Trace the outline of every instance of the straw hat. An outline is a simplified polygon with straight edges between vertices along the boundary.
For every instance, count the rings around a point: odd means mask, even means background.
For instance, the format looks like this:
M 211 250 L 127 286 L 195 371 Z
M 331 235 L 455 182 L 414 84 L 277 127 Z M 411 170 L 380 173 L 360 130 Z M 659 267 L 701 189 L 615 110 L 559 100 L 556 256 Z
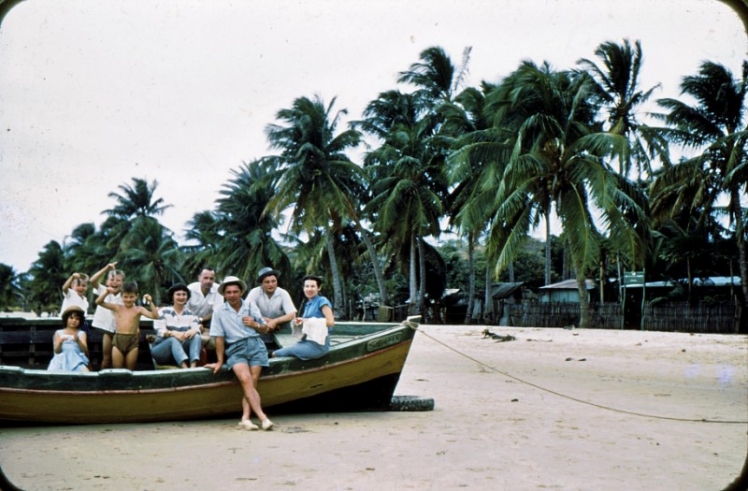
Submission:
M 226 276 L 218 288 L 218 292 L 220 295 L 224 295 L 224 291 L 225 287 L 233 284 L 235 285 L 239 285 L 243 292 L 247 292 L 247 285 L 245 281 L 235 276 Z
M 78 313 L 82 317 L 85 319 L 85 311 L 79 306 L 75 305 L 71 305 L 64 310 L 61 315 L 62 320 L 64 325 L 67 321 L 67 318 L 74 313 Z

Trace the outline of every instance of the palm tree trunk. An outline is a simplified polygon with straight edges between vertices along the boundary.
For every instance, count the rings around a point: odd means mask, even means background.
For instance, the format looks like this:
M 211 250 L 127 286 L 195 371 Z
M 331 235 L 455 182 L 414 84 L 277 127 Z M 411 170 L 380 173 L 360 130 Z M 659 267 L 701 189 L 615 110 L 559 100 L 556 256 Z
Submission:
M 471 324 L 472 320 L 472 313 L 474 304 L 475 290 L 475 272 L 474 249 L 474 238 L 473 234 L 469 234 L 468 239 L 468 251 L 469 273 L 468 281 L 469 281 L 468 295 L 467 308 L 464 323 L 467 324 Z
M 357 222 L 361 235 L 362 239 L 364 242 L 368 253 L 371 259 L 373 271 L 376 279 L 379 291 L 381 305 L 389 305 L 389 299 L 383 275 L 376 252 L 367 231 L 363 228 L 359 222 Z
M 574 267 L 575 276 L 578 289 L 580 314 L 579 323 L 579 328 L 587 328 L 594 327 L 591 323 L 590 307 L 586 285 L 586 277 L 583 259 L 572 254 L 571 260 Z M 568 241 L 564 241 L 564 246 L 571 250 L 568 244 Z
M 583 328 L 595 327 L 591 325 L 591 320 L 589 303 L 586 286 L 586 278 L 583 272 L 577 271 L 576 276 L 577 283 L 579 294 L 580 315 L 579 326 Z
M 485 323 L 492 323 L 493 307 L 492 289 L 491 272 L 491 267 L 487 264 L 485 276 L 485 283 L 484 308 L 483 317 Z
M 425 256 L 423 252 L 423 245 L 421 237 L 419 235 L 416 242 L 417 246 L 419 263 L 419 274 L 420 278 L 419 287 L 419 295 L 418 310 L 421 315 L 426 315 L 425 302 L 426 267 L 426 263 Z
M 334 301 L 334 312 L 338 312 L 343 314 L 345 313 L 344 306 L 342 302 L 340 277 L 335 253 L 333 243 L 333 234 L 328 233 L 326 239 L 328 256 L 330 264 L 332 277 L 333 277 Z
M 740 300 L 741 309 L 740 310 L 741 314 L 739 320 L 739 332 L 744 333 L 748 333 L 748 309 L 745 308 L 748 303 L 748 258 L 746 255 L 746 250 L 744 222 L 744 215 L 740 199 L 740 195 L 737 189 L 732 189 L 730 192 L 734 210 L 736 229 L 736 241 L 738 252 L 738 261 L 741 279 L 742 297 Z
M 591 322 L 590 309 L 588 295 L 586 285 L 586 281 L 585 270 L 583 266 L 583 261 L 573 255 L 571 259 L 573 264 L 578 291 L 580 312 L 579 327 L 584 328 L 592 327 Z
M 686 261 L 687 270 L 688 292 L 688 298 L 689 302 L 693 302 L 693 275 L 691 265 L 691 258 L 687 256 Z
M 546 233 L 545 256 L 545 285 L 551 285 L 551 229 L 550 210 L 551 209 L 547 210 L 545 215 L 546 221 Z
M 163 282 L 161 274 L 155 274 L 154 277 L 155 283 L 154 287 L 152 291 L 152 297 L 154 302 L 157 307 L 161 305 L 160 286 Z
M 605 262 L 604 259 L 601 263 L 599 270 L 599 300 L 601 307 L 605 302 Z
M 409 292 L 410 298 L 409 311 L 409 315 L 415 315 L 416 307 L 417 284 L 416 283 L 416 236 L 414 233 L 411 237 L 409 271 Z

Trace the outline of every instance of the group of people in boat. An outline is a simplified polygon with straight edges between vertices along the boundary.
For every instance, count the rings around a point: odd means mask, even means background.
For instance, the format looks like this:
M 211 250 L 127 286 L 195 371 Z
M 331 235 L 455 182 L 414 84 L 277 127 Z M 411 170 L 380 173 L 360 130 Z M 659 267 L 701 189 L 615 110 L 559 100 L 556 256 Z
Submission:
M 168 306 L 157 308 L 149 294 L 142 295 L 143 305 L 137 305 L 139 294 L 136 282 L 126 282 L 124 272 L 116 269 L 116 263 L 110 263 L 91 277 L 75 272 L 63 285 L 62 328 L 54 333 L 53 349 L 55 353 L 48 370 L 63 371 L 90 371 L 88 344 L 89 327 L 85 317 L 89 304 L 86 294 L 89 281 L 97 296 L 91 327 L 102 333 L 102 368 L 135 368 L 138 356 L 140 318 L 146 317 L 154 320 L 154 334 L 146 336 L 154 363 L 161 365 L 175 365 L 181 368 L 198 367 L 205 350 L 215 351 L 215 362 L 203 365 L 218 374 L 224 364 L 233 371 L 243 388 L 241 428 L 269 430 L 274 425 L 262 410 L 257 386 L 262 368 L 268 366 L 269 357 L 293 356 L 305 360 L 323 357 L 330 349 L 330 329 L 335 325 L 331 302 L 321 294 L 322 277 L 307 274 L 303 279 L 304 302 L 302 315 L 297 317 L 297 310 L 288 292 L 277 285 L 280 272 L 270 267 L 262 268 L 257 275 L 257 286 L 248 291 L 246 282 L 235 276 L 227 276 L 217 285 L 214 269 L 206 267 L 202 270 L 197 281 L 189 285 L 175 284 L 167 291 Z M 300 338 L 294 345 L 280 347 L 275 343 L 273 334 L 284 327 Z M 253 411 L 259 419 L 260 428 L 250 420 Z M 99 283 L 106 273 L 106 285 Z

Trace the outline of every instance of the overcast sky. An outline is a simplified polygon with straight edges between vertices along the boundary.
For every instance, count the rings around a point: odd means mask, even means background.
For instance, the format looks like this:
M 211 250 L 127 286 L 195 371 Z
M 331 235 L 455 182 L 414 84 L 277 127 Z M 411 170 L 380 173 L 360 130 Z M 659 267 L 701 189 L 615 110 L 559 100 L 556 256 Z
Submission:
M 186 222 L 197 212 L 213 208 L 221 186 L 231 178 L 230 170 L 269 153 L 264 130 L 279 110 L 290 106 L 296 97 L 320 95 L 328 104 L 336 96 L 336 109 L 348 109 L 350 119 L 359 119 L 365 105 L 383 91 L 397 88 L 396 76 L 418 60 L 419 53 L 430 46 L 441 45 L 458 65 L 465 46 L 472 46 L 467 85 L 499 81 L 527 58 L 539 64 L 547 59 L 556 69 L 572 68 L 579 58 L 594 58 L 594 49 L 604 41 L 641 40 L 645 57 L 642 87 L 663 84 L 654 97 L 677 97 L 680 77 L 696 73 L 701 62 L 707 59 L 727 65 L 737 76 L 746 52 L 746 38 L 736 14 L 716 0 L 376 0 L 232 1 L 142 0 L 26 0 L 11 10 L 0 27 L 0 261 L 24 273 L 50 239 L 63 243 L 74 227 L 85 222 L 102 223 L 101 211 L 115 205 L 107 195 L 136 177 L 159 181 L 156 195 L 174 206 L 163 215 L 161 222 L 181 236 Z

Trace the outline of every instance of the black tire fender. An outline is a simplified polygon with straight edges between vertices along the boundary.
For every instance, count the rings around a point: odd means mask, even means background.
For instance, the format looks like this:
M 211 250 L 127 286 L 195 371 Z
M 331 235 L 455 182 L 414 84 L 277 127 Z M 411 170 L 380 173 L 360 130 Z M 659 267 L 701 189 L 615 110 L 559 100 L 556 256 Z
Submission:
M 429 411 L 433 410 L 435 406 L 435 402 L 433 398 L 425 398 L 417 396 L 405 395 L 392 396 L 389 406 L 389 411 Z

